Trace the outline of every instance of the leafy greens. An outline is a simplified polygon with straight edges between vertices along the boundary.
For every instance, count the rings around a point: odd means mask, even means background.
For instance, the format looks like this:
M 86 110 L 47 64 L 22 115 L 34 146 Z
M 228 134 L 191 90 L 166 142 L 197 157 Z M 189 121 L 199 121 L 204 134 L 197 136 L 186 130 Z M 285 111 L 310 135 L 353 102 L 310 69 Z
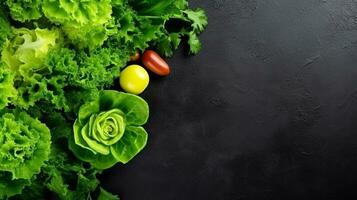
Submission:
M 50 152 L 51 136 L 50 131 L 46 125 L 28 115 L 27 113 L 16 110 L 4 110 L 0 120 L 0 176 L 4 176 L 1 181 L 5 189 L 0 189 L 0 197 L 9 195 L 18 193 L 27 181 L 40 172 L 40 169 L 48 159 Z M 11 191 L 8 195 L 8 190 Z
M 74 124 L 74 137 L 70 143 L 70 148 L 76 156 L 82 160 L 89 162 L 95 167 L 101 169 L 111 168 L 116 162 L 126 163 L 132 159 L 136 154 L 140 152 L 145 145 L 148 137 L 146 131 L 140 126 L 145 124 L 149 115 L 149 109 L 147 103 L 138 96 L 114 91 L 106 90 L 101 92 L 97 100 L 88 103 L 82 106 L 79 111 L 78 118 Z
M 125 164 L 134 158 L 147 144 L 148 135 L 143 127 L 149 116 L 149 108 L 145 100 L 135 95 L 114 91 L 114 81 L 120 76 L 120 72 L 134 53 L 152 49 L 166 57 L 172 56 L 181 43 L 187 41 L 191 55 L 198 53 L 202 47 L 198 37 L 207 25 L 207 17 L 202 9 L 190 9 L 187 0 L 55 0 L 0 0 L 0 50 L 1 54 L 0 65 L 0 199 L 48 199 L 52 197 L 65 200 L 85 199 L 114 200 L 119 198 L 100 187 L 97 175 L 118 163 Z

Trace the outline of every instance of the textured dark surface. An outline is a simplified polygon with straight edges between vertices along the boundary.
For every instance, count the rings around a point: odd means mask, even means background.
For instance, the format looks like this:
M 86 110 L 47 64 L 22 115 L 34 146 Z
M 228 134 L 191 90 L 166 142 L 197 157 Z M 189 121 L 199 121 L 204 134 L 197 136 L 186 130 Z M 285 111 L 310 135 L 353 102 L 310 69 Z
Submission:
M 198 56 L 186 58 L 180 50 L 170 62 L 174 72 L 169 78 L 153 80 L 144 96 L 151 104 L 151 118 L 147 127 L 150 132 L 150 140 L 145 150 L 128 165 L 119 165 L 103 174 L 103 186 L 112 192 L 119 194 L 125 200 L 253 200 L 322 199 L 357 199 L 357 5 L 357 0 L 198 0 L 191 2 L 193 6 L 205 8 L 209 17 L 209 27 L 202 36 L 203 50 Z

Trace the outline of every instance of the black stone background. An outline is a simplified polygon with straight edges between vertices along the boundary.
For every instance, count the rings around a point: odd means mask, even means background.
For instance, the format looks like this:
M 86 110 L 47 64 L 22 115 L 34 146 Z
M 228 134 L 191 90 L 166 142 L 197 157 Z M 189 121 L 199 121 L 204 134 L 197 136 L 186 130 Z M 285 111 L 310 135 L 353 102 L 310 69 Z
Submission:
M 155 78 L 143 96 L 151 104 L 151 119 L 146 127 L 150 134 L 148 145 L 143 152 L 127 165 L 118 165 L 101 176 L 103 186 L 110 191 L 119 194 L 123 200 L 240 200 L 339 199 L 357 199 L 357 0 L 191 0 L 191 6 L 204 8 L 209 16 L 209 26 L 202 36 L 203 50 L 198 56 L 186 57 L 183 50 L 178 51 L 173 58 L 168 60 L 174 72 L 167 78 Z

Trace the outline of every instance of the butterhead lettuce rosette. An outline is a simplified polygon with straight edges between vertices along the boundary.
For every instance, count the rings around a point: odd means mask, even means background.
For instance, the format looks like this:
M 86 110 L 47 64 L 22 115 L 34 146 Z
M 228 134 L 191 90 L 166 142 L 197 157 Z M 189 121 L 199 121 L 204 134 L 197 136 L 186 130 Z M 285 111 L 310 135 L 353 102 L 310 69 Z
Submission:
M 142 126 L 147 122 L 149 115 L 149 107 L 145 100 L 135 95 L 111 90 L 105 90 L 100 92 L 99 98 L 94 101 L 89 102 L 81 107 L 79 111 L 78 117 L 73 126 L 74 136 L 70 143 L 70 148 L 77 157 L 82 160 L 90 163 L 97 168 L 102 169 L 106 169 L 111 167 L 118 162 L 125 163 L 129 161 L 144 148 L 147 142 L 148 134 Z

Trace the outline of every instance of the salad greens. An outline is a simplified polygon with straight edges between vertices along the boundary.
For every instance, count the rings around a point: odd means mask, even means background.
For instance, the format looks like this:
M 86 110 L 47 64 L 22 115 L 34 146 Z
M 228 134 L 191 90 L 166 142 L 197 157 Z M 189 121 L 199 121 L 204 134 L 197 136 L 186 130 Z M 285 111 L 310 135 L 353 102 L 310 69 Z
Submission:
M 16 110 L 4 110 L 1 115 L 0 122 L 0 175 L 1 179 L 0 186 L 0 198 L 14 194 L 20 193 L 22 188 L 29 183 L 29 181 L 34 175 L 39 173 L 41 168 L 48 159 L 50 153 L 51 137 L 50 131 L 47 126 L 24 112 Z
M 149 118 L 149 107 L 145 100 L 135 95 L 115 91 L 114 80 L 120 76 L 120 72 L 127 64 L 133 54 L 144 51 L 149 48 L 166 57 L 170 57 L 183 41 L 187 41 L 190 53 L 195 54 L 201 50 L 201 44 L 198 37 L 207 25 L 207 17 L 202 9 L 190 9 L 187 0 L 55 0 L 0 0 L 0 179 L 0 199 L 48 199 L 52 197 L 65 200 L 85 199 L 114 200 L 120 198 L 100 187 L 97 175 L 118 163 L 124 164 L 130 161 L 146 146 L 148 135 L 143 126 Z
M 50 151 L 51 138 L 50 131 L 46 125 L 28 115 L 27 113 L 15 110 L 9 111 L 5 110 L 0 121 L 1 130 L 0 141 L 1 144 L 0 149 L 0 170 L 10 172 L 14 180 L 15 179 L 30 179 L 35 174 L 39 173 L 41 167 L 48 158 Z

